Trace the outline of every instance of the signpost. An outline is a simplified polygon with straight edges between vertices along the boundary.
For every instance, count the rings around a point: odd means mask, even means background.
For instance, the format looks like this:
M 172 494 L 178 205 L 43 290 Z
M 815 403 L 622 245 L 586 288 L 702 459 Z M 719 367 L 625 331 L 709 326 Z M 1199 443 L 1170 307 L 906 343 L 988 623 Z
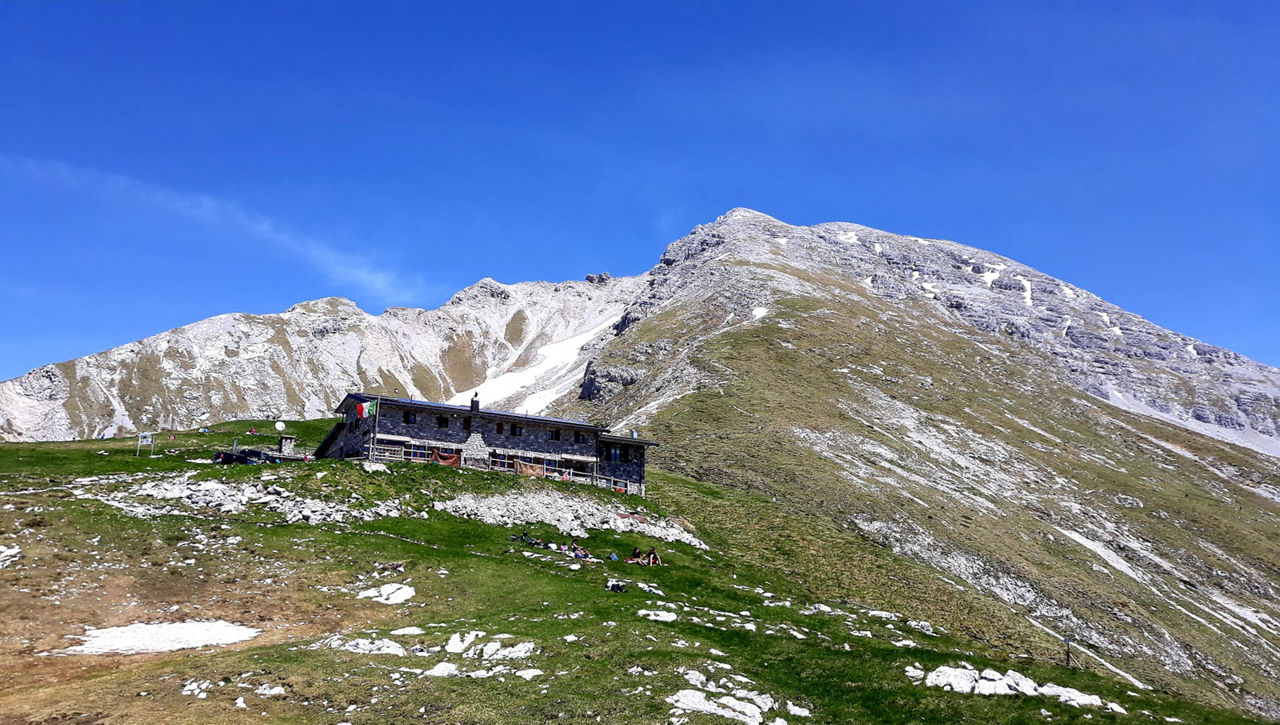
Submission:
M 136 457 L 140 456 L 140 452 L 142 445 L 150 444 L 150 454 L 154 455 L 155 432 L 139 432 L 137 446 L 135 453 Z

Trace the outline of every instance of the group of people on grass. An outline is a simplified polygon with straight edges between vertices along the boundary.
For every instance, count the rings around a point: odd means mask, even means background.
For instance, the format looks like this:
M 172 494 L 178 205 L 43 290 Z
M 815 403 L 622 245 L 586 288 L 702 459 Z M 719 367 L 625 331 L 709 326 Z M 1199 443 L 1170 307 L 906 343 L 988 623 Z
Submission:
M 642 554 L 639 547 L 634 547 L 631 557 L 625 560 L 625 563 L 632 564 L 637 564 L 647 566 L 665 566 L 657 552 L 655 547 L 650 547 L 649 551 Z
M 576 559 L 594 560 L 589 550 L 582 546 L 576 537 L 568 544 L 545 540 L 536 537 L 530 536 L 526 530 L 517 535 L 513 535 L 508 538 L 512 541 L 516 541 L 535 548 L 542 548 L 561 553 Z M 639 547 L 635 547 L 630 557 L 624 563 L 651 566 L 665 566 L 657 552 L 655 547 L 650 547 L 648 551 L 643 553 Z M 608 558 L 617 562 L 618 558 L 616 553 L 610 553 Z
M 591 559 L 592 557 L 589 551 L 579 543 L 576 537 L 568 544 L 545 541 L 539 538 L 530 536 L 526 530 L 519 534 L 508 538 L 513 541 L 517 541 L 536 548 L 544 548 L 552 551 L 559 552 L 576 559 Z

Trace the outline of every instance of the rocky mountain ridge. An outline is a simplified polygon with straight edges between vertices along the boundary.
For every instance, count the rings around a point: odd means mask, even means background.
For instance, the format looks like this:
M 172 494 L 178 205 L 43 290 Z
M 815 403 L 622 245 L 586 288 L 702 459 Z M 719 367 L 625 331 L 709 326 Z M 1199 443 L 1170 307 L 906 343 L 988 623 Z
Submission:
M 1155 325 L 1078 288 L 1003 257 L 957 243 L 897 235 L 845 222 L 796 227 L 747 209 L 735 209 L 668 246 L 653 270 L 635 277 L 592 276 L 588 281 L 505 285 L 485 278 L 437 309 L 391 308 L 377 316 L 366 314 L 347 299 L 329 298 L 301 303 L 278 315 L 221 315 L 94 355 L 45 366 L 0 385 L 0 436 L 8 440 L 49 440 L 119 434 L 157 427 L 188 427 L 219 419 L 272 416 L 325 416 L 350 389 L 369 389 L 427 399 L 462 398 L 477 389 L 487 402 L 536 413 L 577 396 L 592 397 L 619 380 L 635 383 L 636 373 L 603 368 L 590 354 L 639 321 L 683 300 L 733 291 L 743 321 L 782 295 L 823 293 L 821 279 L 806 282 L 769 269 L 780 264 L 860 284 L 884 300 L 928 299 L 977 340 L 995 334 L 1048 353 L 1057 370 L 1072 386 L 1124 408 L 1280 456 L 1280 371 Z M 768 276 L 764 285 L 732 285 L 734 264 Z M 696 374 L 678 387 L 697 386 Z M 674 388 L 654 399 L 671 398 Z
M 628 307 L 620 327 L 642 319 L 681 295 L 708 295 L 718 291 L 699 279 L 735 277 L 731 268 L 745 264 L 757 273 L 768 272 L 762 284 L 739 284 L 735 289 L 740 319 L 750 316 L 759 306 L 784 295 L 826 295 L 821 281 L 803 281 L 777 267 L 784 266 L 843 281 L 853 281 L 878 298 L 891 301 L 931 300 L 946 322 L 978 341 L 992 334 L 1049 354 L 1056 370 L 1072 387 L 1131 411 L 1165 420 L 1217 438 L 1280 457 L 1280 371 L 1225 349 L 1165 329 L 1083 290 L 1005 257 L 954 242 L 898 235 L 854 224 L 829 223 L 799 228 L 747 209 L 736 209 L 670 245 L 649 275 L 649 294 Z

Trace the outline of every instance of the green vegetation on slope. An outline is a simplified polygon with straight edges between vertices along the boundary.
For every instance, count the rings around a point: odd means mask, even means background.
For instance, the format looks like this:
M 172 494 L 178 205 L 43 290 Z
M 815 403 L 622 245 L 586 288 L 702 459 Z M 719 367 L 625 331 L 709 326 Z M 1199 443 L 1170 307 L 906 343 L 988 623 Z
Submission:
M 178 722 L 260 720 L 372 723 L 413 718 L 437 722 L 660 722 L 671 716 L 667 698 L 691 685 L 679 668 L 750 678 L 750 689 L 812 709 L 810 718 L 773 711 L 790 722 L 1043 722 L 1047 710 L 1055 721 L 1113 722 L 1123 718 L 1097 709 L 1077 709 L 1044 697 L 981 697 L 912 685 L 902 671 L 917 662 L 927 670 L 966 661 L 979 668 L 1015 669 L 1041 682 L 1057 682 L 1120 703 L 1138 718 L 1142 711 L 1197 722 L 1243 722 L 1239 717 L 1154 691 L 1129 696 L 1126 683 L 1090 672 L 1063 668 L 1044 657 L 1012 656 L 958 631 L 930 637 L 905 625 L 905 620 L 930 618 L 913 595 L 937 576 L 833 526 L 815 531 L 806 515 L 779 507 L 767 497 L 655 471 L 647 501 L 580 486 L 406 463 L 379 474 L 345 462 L 223 468 L 184 463 L 189 451 L 148 461 L 154 472 L 193 471 L 197 481 L 264 482 L 302 496 L 333 502 L 396 500 L 419 510 L 462 493 L 497 494 L 548 489 L 691 521 L 710 550 L 658 542 L 667 567 L 643 568 L 612 561 L 578 563 L 508 541 L 511 530 L 430 510 L 427 518 L 388 518 L 342 524 L 285 524 L 280 515 L 254 507 L 235 514 L 188 508 L 181 514 L 139 518 L 85 496 L 127 492 L 137 481 L 72 482 L 78 475 L 106 473 L 104 461 L 120 459 L 120 472 L 137 472 L 119 455 L 99 456 L 95 444 L 24 445 L 24 458 L 46 456 L 43 472 L 29 462 L 0 476 L 0 545 L 20 544 L 23 556 L 0 574 L 0 610 L 8 624 L 0 634 L 0 714 L 37 721 L 55 718 Z M 42 657 L 37 654 L 69 646 L 83 627 L 216 618 L 260 627 L 264 633 L 243 645 L 154 655 Z M 405 646 L 440 647 L 455 632 L 511 633 L 510 642 L 534 641 L 538 652 L 520 665 L 543 670 L 527 681 L 509 672 L 486 678 L 420 676 L 445 658 L 473 670 L 482 664 L 439 652 L 399 657 L 309 647 L 327 636 L 388 638 Z M 595 530 L 584 542 L 598 555 L 656 543 L 637 534 Z M 417 593 L 401 605 L 386 605 L 355 597 L 358 590 L 392 582 L 409 584 Z M 985 600 L 955 587 L 936 607 L 980 608 Z M 867 615 L 859 606 L 894 609 L 905 616 L 896 622 Z M 637 613 L 661 608 L 679 615 L 673 622 L 650 621 Z M 529 525 L 531 534 L 563 542 L 569 538 L 544 525 Z M 205 699 L 181 692 L 192 681 L 209 681 Z M 800 611 L 817 601 L 853 616 Z M 605 591 L 609 578 L 632 580 L 627 592 Z M 256 696 L 260 686 L 283 687 L 283 696 Z M 390 635 L 391 630 L 419 625 L 422 635 Z M 693 715 L 691 723 L 728 722 L 714 715 Z M 54 483 L 25 494 L 37 476 Z M 379 571 L 387 562 L 403 562 L 404 571 Z M 664 593 L 642 592 L 638 581 Z
M 879 300 L 856 283 L 794 269 L 743 267 L 738 271 L 768 287 L 767 274 L 789 274 L 823 295 L 778 299 L 760 321 L 741 322 L 740 302 L 728 291 L 671 308 L 632 327 L 602 352 L 603 363 L 644 368 L 641 381 L 606 401 L 574 403 L 577 413 L 613 419 L 647 404 L 648 383 L 675 369 L 701 383 L 651 416 L 644 434 L 665 443 L 653 455 L 655 464 L 721 489 L 755 492 L 768 504 L 740 517 L 736 505 L 717 510 L 749 531 L 743 540 L 771 543 L 753 554 L 756 560 L 798 571 L 826 572 L 810 581 L 828 596 L 861 599 L 874 595 L 1006 652 L 1046 656 L 1061 646 L 1026 617 L 1077 637 L 1138 678 L 1221 706 L 1244 707 L 1254 694 L 1280 702 L 1274 627 L 1253 626 L 1245 617 L 1274 618 L 1275 553 L 1280 546 L 1280 509 L 1245 486 L 1280 485 L 1280 468 L 1261 455 L 1103 404 L 1042 373 L 1054 367 L 1033 349 L 991 336 L 958 335 L 936 303 Z M 886 549 L 933 566 L 914 569 Z M 961 591 L 938 574 L 986 592 Z M 780 516 L 800 523 L 786 530 L 773 523 Z

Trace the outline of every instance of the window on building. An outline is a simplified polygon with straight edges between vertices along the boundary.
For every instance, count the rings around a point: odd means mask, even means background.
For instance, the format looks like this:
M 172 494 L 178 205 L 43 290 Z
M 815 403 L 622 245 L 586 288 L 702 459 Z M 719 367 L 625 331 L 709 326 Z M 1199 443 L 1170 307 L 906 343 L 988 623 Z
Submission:
M 472 427 L 472 419 L 469 415 L 463 418 L 463 429 L 466 431 L 470 431 Z
M 611 445 L 608 449 L 608 458 L 610 462 L 616 463 L 621 461 L 621 446 L 617 445 Z
M 632 450 L 630 446 L 620 446 L 621 450 L 621 463 L 630 463 Z
M 583 432 L 579 431 L 575 431 L 574 436 L 574 442 L 578 444 L 583 444 L 587 442 L 587 436 Z
M 504 430 L 504 425 L 501 421 L 496 424 L 496 430 L 497 434 L 503 434 Z
M 523 430 L 521 425 L 517 424 L 512 424 L 511 429 L 511 436 L 522 436 Z
M 547 432 L 547 440 L 554 441 L 559 441 L 561 438 L 561 431 L 558 429 L 549 429 Z
M 449 420 L 448 416 L 441 415 L 436 417 L 436 421 L 437 427 L 443 429 L 449 427 Z
M 403 416 L 403 422 L 406 424 L 416 424 L 416 413 L 411 411 L 404 411 Z

